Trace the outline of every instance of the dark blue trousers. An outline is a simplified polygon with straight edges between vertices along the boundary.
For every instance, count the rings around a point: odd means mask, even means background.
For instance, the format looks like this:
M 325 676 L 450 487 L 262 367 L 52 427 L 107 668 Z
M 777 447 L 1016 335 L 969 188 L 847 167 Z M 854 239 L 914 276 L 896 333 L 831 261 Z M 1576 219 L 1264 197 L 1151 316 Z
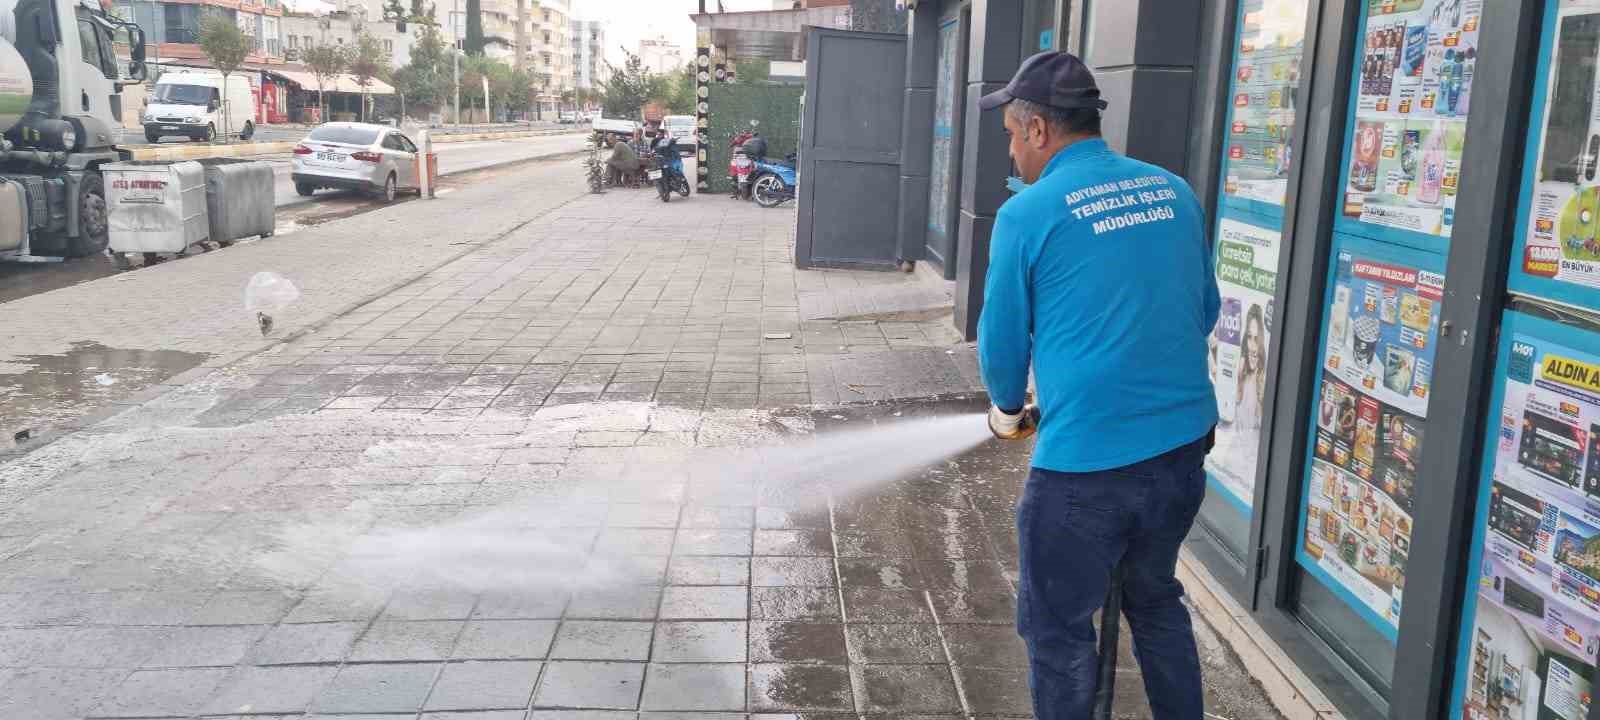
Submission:
M 1097 636 L 1091 620 L 1106 598 L 1111 572 L 1120 561 L 1124 568 L 1122 608 L 1132 631 L 1134 648 L 1155 720 L 1202 720 L 1203 702 L 1199 662 L 1188 611 L 1181 600 L 1184 590 L 1174 574 L 1180 545 L 1191 528 L 1205 492 L 1204 457 L 1211 443 L 1209 436 L 1143 462 L 1111 470 L 1083 473 L 1065 473 L 1033 468 L 1016 513 L 1021 553 L 1017 627 L 1028 648 L 1033 705 L 1037 720 L 1089 720 L 1097 684 Z

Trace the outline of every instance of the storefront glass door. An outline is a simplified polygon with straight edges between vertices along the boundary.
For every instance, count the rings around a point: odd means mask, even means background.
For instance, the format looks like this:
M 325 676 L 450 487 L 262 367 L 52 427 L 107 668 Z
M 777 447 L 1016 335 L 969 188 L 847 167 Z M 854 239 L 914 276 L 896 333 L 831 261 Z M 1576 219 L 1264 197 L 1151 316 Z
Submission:
M 1218 225 L 1214 250 L 1215 270 L 1222 297 L 1221 316 L 1210 340 L 1209 363 L 1221 418 L 1217 432 L 1217 446 L 1207 459 L 1208 496 L 1202 511 L 1202 522 L 1240 562 L 1248 553 L 1250 520 L 1257 482 L 1272 331 L 1286 197 L 1293 168 L 1291 147 L 1309 0 L 1239 0 L 1225 150 L 1217 205 Z
M 1320 342 L 1318 392 L 1307 426 L 1312 442 L 1308 443 L 1296 555 L 1301 571 L 1299 609 L 1308 624 L 1356 667 L 1369 669 L 1374 688 L 1387 696 L 1394 648 L 1402 609 L 1420 453 L 1427 434 L 1433 358 L 1438 344 L 1446 258 L 1452 232 L 1483 0 L 1369 0 L 1363 4 L 1350 107 L 1341 196 L 1334 228 Z
M 955 256 L 959 213 L 961 113 L 959 108 L 965 77 L 966 42 L 962 19 L 967 15 L 963 12 L 940 23 L 937 72 L 935 80 L 933 143 L 929 181 L 929 205 L 926 249 L 927 257 L 937 263 L 946 279 L 955 279 L 956 273 Z
M 1503 313 L 1484 451 L 1452 698 L 1451 717 L 1538 720 L 1588 718 L 1600 640 L 1600 323 L 1600 186 L 1596 177 L 1600 156 L 1600 107 L 1596 69 L 1600 51 L 1600 0 L 1562 0 L 1546 4 L 1523 169 L 1522 190 L 1507 282 L 1513 300 Z

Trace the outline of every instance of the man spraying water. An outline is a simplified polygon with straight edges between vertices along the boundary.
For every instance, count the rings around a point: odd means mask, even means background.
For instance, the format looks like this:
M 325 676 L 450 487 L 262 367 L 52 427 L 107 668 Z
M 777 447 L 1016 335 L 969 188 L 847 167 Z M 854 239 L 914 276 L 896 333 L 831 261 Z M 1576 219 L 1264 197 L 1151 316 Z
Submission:
M 1041 720 L 1088 720 L 1097 690 L 1097 645 L 1092 617 L 1106 599 L 1113 570 L 1122 566 L 1122 610 L 1129 620 L 1153 715 L 1160 720 L 1199 720 L 1203 717 L 1199 662 L 1181 585 L 1175 577 L 1176 558 L 1205 494 L 1203 463 L 1218 416 L 1207 368 L 1207 339 L 1217 319 L 1220 302 L 1199 204 L 1184 180 L 1162 168 L 1118 155 L 1100 138 L 1100 111 L 1106 107 L 1091 72 L 1072 54 L 1049 52 L 1028 58 L 1005 88 L 980 98 L 981 110 L 1003 109 L 1010 155 L 1027 187 L 1004 203 L 994 223 L 984 304 L 978 330 L 982 375 L 993 402 L 988 422 L 996 437 L 1011 440 L 1040 435 L 1016 519 L 1021 553 L 1017 627 L 1028 648 L 1034 713 Z M 1037 389 L 1038 407 L 1025 405 L 1030 365 Z

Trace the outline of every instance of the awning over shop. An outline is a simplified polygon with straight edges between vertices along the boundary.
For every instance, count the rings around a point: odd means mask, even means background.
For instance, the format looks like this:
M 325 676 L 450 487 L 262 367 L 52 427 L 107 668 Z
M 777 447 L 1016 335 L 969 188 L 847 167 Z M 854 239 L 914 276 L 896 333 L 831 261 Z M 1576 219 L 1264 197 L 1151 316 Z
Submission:
M 318 87 L 316 75 L 307 71 L 273 69 L 266 71 L 270 74 L 280 76 L 298 85 L 305 90 L 316 91 Z M 355 76 L 348 74 L 340 74 L 326 79 L 324 89 L 329 92 L 362 93 L 364 89 L 359 85 Z M 381 80 L 373 77 L 364 91 L 372 95 L 394 95 L 394 88 Z

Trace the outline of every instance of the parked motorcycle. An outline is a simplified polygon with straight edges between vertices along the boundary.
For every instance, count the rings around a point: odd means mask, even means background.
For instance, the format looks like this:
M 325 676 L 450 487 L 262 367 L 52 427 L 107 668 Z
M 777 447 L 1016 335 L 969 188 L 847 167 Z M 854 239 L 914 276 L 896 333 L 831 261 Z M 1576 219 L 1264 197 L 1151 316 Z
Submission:
M 784 202 L 795 198 L 798 184 L 798 173 L 795 165 L 796 155 L 790 154 L 783 163 L 761 160 L 755 160 L 750 189 L 752 199 L 759 205 L 766 208 L 776 207 Z
M 652 148 L 657 162 L 650 171 L 650 179 L 656 186 L 656 194 L 661 195 L 661 202 L 670 202 L 674 190 L 684 197 L 690 197 L 690 180 L 683 172 L 683 155 L 678 153 L 678 142 L 668 136 L 664 141 L 657 141 Z
M 741 148 L 733 152 L 729 167 L 729 176 L 734 189 L 731 197 L 737 199 L 750 199 L 750 182 L 755 163 Z
M 745 143 L 757 136 L 755 128 L 759 126 L 759 121 L 751 120 L 749 129 L 734 135 L 729 144 L 730 156 L 728 178 L 733 190 L 731 197 L 742 200 L 750 198 L 749 182 L 754 167 L 753 156 L 745 150 Z

